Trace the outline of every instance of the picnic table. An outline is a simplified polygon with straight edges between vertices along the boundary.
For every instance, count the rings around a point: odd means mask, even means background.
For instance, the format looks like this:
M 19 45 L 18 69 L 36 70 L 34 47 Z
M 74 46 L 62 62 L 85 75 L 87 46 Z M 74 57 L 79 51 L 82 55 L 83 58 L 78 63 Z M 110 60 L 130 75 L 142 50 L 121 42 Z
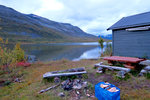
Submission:
M 124 67 L 125 67 L 132 69 L 136 69 L 134 68 L 138 65 L 136 64 L 140 64 L 138 63 L 145 60 L 145 59 L 136 58 L 132 57 L 126 57 L 116 56 L 112 56 L 110 57 L 104 57 L 104 60 L 108 60 L 108 63 L 110 63 L 114 65 L 115 64 L 118 62 L 123 63 Z

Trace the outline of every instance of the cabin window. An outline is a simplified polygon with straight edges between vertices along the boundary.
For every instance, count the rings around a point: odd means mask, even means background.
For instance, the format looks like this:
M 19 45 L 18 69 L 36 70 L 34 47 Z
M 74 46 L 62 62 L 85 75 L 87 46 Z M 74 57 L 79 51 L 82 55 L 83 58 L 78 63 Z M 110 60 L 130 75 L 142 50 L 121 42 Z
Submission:
M 146 26 L 142 27 L 130 28 L 126 29 L 126 31 L 140 31 L 149 30 L 150 28 L 150 26 Z

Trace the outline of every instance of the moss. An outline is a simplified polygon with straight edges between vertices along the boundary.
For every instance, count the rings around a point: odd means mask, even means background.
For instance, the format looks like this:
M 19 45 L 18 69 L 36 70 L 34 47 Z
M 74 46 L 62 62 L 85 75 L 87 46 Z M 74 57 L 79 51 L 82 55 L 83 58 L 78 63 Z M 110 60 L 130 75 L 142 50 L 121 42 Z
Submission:
M 146 73 L 144 76 L 148 79 L 150 79 L 150 73 Z
M 130 72 L 134 77 L 135 75 L 135 77 L 139 75 L 139 71 L 135 70 L 131 70 Z
M 42 79 L 42 83 L 46 84 L 50 82 L 54 82 L 54 77 L 50 78 L 44 78 Z
M 93 84 L 89 83 L 88 84 L 87 88 L 90 90 L 94 90 L 95 89 Z
M 86 74 L 82 74 L 82 76 L 84 79 L 88 79 L 88 75 Z
M 124 78 L 118 77 L 115 73 L 113 76 L 114 80 L 119 81 L 126 81 L 132 77 L 127 73 Z

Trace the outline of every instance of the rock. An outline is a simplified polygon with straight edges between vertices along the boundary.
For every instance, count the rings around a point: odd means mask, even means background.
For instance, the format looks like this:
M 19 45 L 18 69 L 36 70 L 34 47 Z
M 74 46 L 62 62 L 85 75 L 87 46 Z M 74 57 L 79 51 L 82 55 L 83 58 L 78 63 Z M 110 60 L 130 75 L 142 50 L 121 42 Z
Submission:
M 150 71 L 150 66 L 147 66 L 143 69 L 149 71 Z
M 27 62 L 32 63 L 36 63 L 34 62 L 38 61 L 37 57 L 34 55 L 28 55 L 27 58 Z
M 85 94 L 89 97 L 90 97 L 90 94 Z
M 76 79 L 73 84 L 73 89 L 77 89 L 86 88 L 87 86 L 87 82 L 85 82 L 87 81 L 83 82 L 80 80 L 78 80 Z
M 78 91 L 75 92 L 79 95 L 81 93 Z
M 17 78 L 13 81 L 15 82 L 19 82 L 20 84 L 21 80 L 18 78 Z
M 76 84 L 78 85 L 74 85 L 73 88 L 74 89 L 81 89 L 82 87 L 82 85 L 80 84 Z
M 60 83 L 61 80 L 59 79 L 61 78 L 55 77 L 54 80 L 55 83 Z
M 103 71 L 95 71 L 98 73 L 103 73 Z
M 78 79 L 82 79 L 83 78 L 82 75 L 77 75 L 77 76 Z
M 143 69 L 142 69 L 140 73 L 147 73 L 147 71 Z
M 61 91 L 58 95 L 58 96 L 63 97 L 65 97 L 65 94 L 62 92 Z
M 82 86 L 83 88 L 87 88 L 88 87 L 88 83 L 85 81 L 86 82 L 82 82 Z
M 5 81 L 4 84 L 5 85 L 10 85 L 11 83 L 11 81 L 7 80 L 9 81 Z
M 73 86 L 73 82 L 69 79 L 67 80 L 62 82 L 61 85 L 61 86 L 63 89 L 68 91 L 71 90 Z
M 150 66 L 145 67 L 144 70 L 143 68 L 139 74 L 139 76 L 143 76 L 143 74 L 150 73 Z
M 146 61 L 142 61 L 138 64 L 149 66 L 150 66 L 150 60 L 144 60 Z
M 103 69 L 104 68 L 100 67 L 99 66 L 98 71 L 102 71 Z
M 73 82 L 73 89 L 81 89 L 82 87 L 81 80 L 77 79 L 76 78 Z

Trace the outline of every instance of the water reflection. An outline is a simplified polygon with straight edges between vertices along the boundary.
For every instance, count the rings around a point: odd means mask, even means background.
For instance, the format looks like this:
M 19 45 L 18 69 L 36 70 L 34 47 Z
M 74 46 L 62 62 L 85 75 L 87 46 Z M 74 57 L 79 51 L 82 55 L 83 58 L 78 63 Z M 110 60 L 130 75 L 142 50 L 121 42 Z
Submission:
M 101 51 L 100 47 L 97 47 L 95 48 L 84 52 L 80 57 L 73 59 L 73 61 L 78 61 L 82 59 L 98 59 L 100 57 L 101 53 L 100 51 Z
M 44 61 L 59 60 L 64 58 L 65 59 L 72 60 L 89 59 L 98 58 L 100 55 L 100 47 L 98 47 L 98 43 L 94 42 L 95 43 L 91 42 L 93 43 L 65 43 L 53 44 L 55 43 L 51 44 L 26 44 L 21 46 L 25 51 L 26 54 L 31 55 L 35 55 L 40 61 Z

